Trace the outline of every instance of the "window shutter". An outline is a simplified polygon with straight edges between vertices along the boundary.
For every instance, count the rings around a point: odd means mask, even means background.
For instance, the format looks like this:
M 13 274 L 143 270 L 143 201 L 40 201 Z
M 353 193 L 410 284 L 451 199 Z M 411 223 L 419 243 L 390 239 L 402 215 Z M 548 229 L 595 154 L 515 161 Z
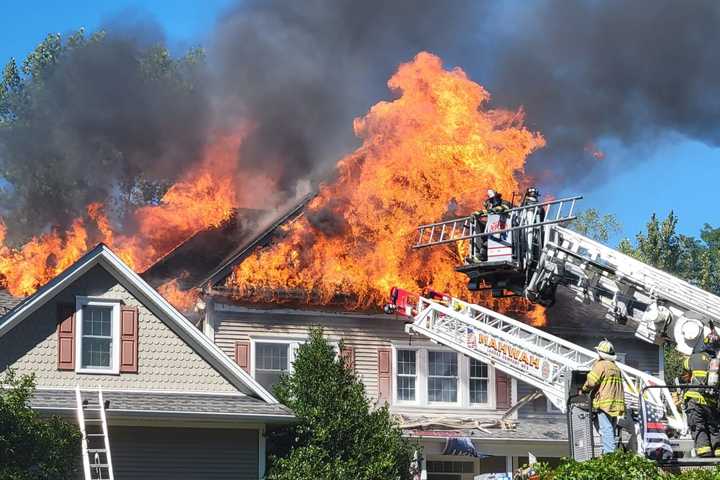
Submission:
M 120 373 L 138 373 L 138 335 L 139 323 L 138 319 L 139 315 L 137 307 L 121 306 L 120 345 Z
M 237 341 L 235 345 L 235 360 L 238 365 L 244 370 L 250 374 L 250 341 Z
M 511 407 L 511 379 L 507 374 L 496 369 L 495 372 L 496 400 L 496 408 L 506 410 Z
M 58 360 L 58 370 L 75 370 L 75 305 L 69 304 L 63 304 L 61 303 L 57 305 L 57 324 Z
M 352 346 L 344 345 L 341 351 L 341 357 L 343 358 L 345 366 L 351 371 L 354 371 L 354 349 Z
M 380 404 L 387 402 L 390 403 L 391 399 L 391 384 L 392 386 L 391 377 L 392 364 L 391 359 L 391 350 L 388 348 L 378 348 L 378 400 Z

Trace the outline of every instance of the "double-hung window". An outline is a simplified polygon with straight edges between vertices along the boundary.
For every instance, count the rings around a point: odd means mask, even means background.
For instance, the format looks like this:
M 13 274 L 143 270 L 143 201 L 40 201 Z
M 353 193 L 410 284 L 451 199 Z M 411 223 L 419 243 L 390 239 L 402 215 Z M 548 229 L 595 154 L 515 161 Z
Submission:
M 255 345 L 255 378 L 262 386 L 271 391 L 274 385 L 278 383 L 282 375 L 286 373 L 289 369 L 290 363 L 289 358 L 291 344 L 287 343 L 273 343 L 257 342 Z
M 76 321 L 78 328 L 77 357 L 79 361 L 77 371 L 83 373 L 119 373 L 119 358 L 120 306 L 119 302 L 95 300 L 82 297 L 77 299 Z
M 470 404 L 485 404 L 489 403 L 488 394 L 489 378 L 490 380 L 488 365 L 480 361 L 470 357 L 469 362 L 469 400 Z
M 397 401 L 409 401 L 414 402 L 416 398 L 417 366 L 417 352 L 414 350 L 397 350 Z
M 428 351 L 428 402 L 456 403 L 458 400 L 458 356 L 456 352 L 438 351 Z
M 275 385 L 279 382 L 282 375 L 292 371 L 292 367 L 301 345 L 305 343 L 305 340 L 277 339 L 259 338 L 253 341 L 254 346 L 253 363 L 253 373 L 254 377 L 263 387 L 272 392 Z M 337 355 L 338 349 L 338 342 L 330 342 Z

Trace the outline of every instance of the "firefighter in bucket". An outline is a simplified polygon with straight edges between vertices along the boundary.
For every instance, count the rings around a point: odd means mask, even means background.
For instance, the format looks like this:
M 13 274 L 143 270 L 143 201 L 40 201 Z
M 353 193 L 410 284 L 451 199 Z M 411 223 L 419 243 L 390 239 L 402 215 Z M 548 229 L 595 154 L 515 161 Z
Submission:
M 695 454 L 700 457 L 720 457 L 720 415 L 718 411 L 718 393 L 716 389 L 696 389 L 688 388 L 683 396 L 688 423 L 694 442 Z M 710 387 L 718 385 L 718 361 L 717 356 L 720 349 L 720 338 L 713 328 L 704 338 L 702 343 L 697 346 L 694 353 L 684 360 L 683 367 L 691 385 Z

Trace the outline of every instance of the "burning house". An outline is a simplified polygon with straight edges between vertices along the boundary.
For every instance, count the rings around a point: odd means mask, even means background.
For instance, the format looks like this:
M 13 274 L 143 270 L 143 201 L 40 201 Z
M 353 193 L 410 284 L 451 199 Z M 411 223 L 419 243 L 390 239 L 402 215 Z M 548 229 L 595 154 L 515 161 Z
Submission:
M 215 412 L 230 417 L 239 430 L 251 429 L 255 437 L 271 422 L 290 419 L 269 393 L 282 373 L 291 371 L 297 346 L 305 341 L 309 326 L 321 325 L 330 341 L 346 346 L 341 353 L 364 384 L 369 397 L 380 404 L 388 403 L 408 434 L 422 444 L 427 479 L 446 478 L 449 473 L 466 480 L 480 473 L 512 470 L 530 454 L 552 460 L 568 454 L 565 418 L 529 386 L 484 363 L 405 332 L 406 318 L 381 312 L 391 286 L 417 291 L 427 287 L 467 298 L 466 277 L 453 268 L 466 253 L 462 245 L 419 252 L 411 250 L 416 226 L 421 220 L 446 218 L 476 210 L 487 186 L 505 192 L 521 191 L 533 180 L 523 173 L 527 156 L 544 145 L 544 137 L 524 127 L 522 112 L 488 108 L 489 93 L 459 69 L 445 70 L 437 56 L 423 53 L 400 67 L 388 83 L 397 98 L 377 104 L 353 126 L 363 145 L 339 162 L 335 178 L 320 185 L 316 193 L 278 211 L 267 213 L 256 197 L 273 183 L 250 179 L 239 186 L 231 180 L 238 175 L 227 158 L 243 140 L 243 133 L 225 136 L 208 149 L 202 161 L 167 192 L 161 203 L 134 211 L 138 235 L 117 235 L 98 205 L 88 209 L 88 218 L 77 220 L 66 234 L 51 232 L 17 249 L 1 247 L 0 273 L 11 296 L 31 296 L 0 319 L 0 329 L 9 329 L 24 306 L 60 293 L 52 289 L 79 270 L 94 239 L 106 243 L 118 256 L 108 254 L 102 246 L 92 254 L 124 261 L 143 278 L 119 267 L 127 276 L 85 281 L 76 292 L 64 291 L 65 297 L 115 297 L 121 286 L 128 304 L 141 303 L 148 311 L 140 319 L 140 333 L 153 330 L 142 323 L 146 317 L 202 347 L 181 357 L 163 355 L 161 363 L 173 366 L 196 354 L 222 391 L 198 386 L 215 394 L 232 394 L 269 411 L 267 418 L 250 415 L 251 424 L 242 424 L 243 412 Z M 561 298 L 549 312 L 517 299 L 491 299 L 474 293 L 473 300 L 541 327 L 581 345 L 590 346 L 603 336 L 612 336 L 619 352 L 626 351 L 625 363 L 656 373 L 661 367 L 659 350 L 651 345 L 637 345 L 630 330 L 586 321 L 604 314 Z M 44 317 L 36 322 L 44 328 L 30 342 L 3 352 L 2 365 L 20 365 L 33 372 L 34 364 L 20 361 L 39 349 L 54 362 L 62 332 L 51 327 L 57 319 Z M 133 390 L 174 389 L 171 379 L 183 374 L 169 370 L 170 380 L 157 373 L 151 386 L 131 381 Z M 155 354 L 139 352 L 136 373 L 115 372 L 121 377 L 144 374 Z M 260 439 L 248 456 L 261 473 L 264 447 Z M 195 323 L 191 334 L 187 322 L 148 286 L 155 288 Z M 111 427 L 125 425 L 125 419 L 113 417 L 113 398 L 108 413 Z M 139 339 L 140 348 L 162 348 L 161 341 Z M 192 400 L 203 413 L 212 403 L 208 397 Z M 102 384 L 106 376 L 84 377 L 81 370 L 75 374 Z M 41 387 L 68 388 L 49 381 Z

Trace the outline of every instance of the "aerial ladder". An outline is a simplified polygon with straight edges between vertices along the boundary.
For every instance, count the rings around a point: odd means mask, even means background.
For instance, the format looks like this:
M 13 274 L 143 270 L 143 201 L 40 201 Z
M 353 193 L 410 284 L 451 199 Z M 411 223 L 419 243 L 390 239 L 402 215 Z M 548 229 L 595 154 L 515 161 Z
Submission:
M 550 307 L 554 302 L 557 288 L 563 287 L 572 291 L 577 302 L 602 304 L 608 321 L 634 327 L 637 338 L 660 345 L 671 342 L 680 353 L 688 355 L 710 330 L 720 325 L 720 298 L 688 282 L 648 265 L 618 251 L 562 226 L 575 219 L 576 202 L 583 197 L 577 196 L 542 202 L 526 195 L 520 206 L 508 208 L 501 211 L 481 212 L 461 218 L 419 226 L 415 249 L 463 242 L 463 251 L 469 252 L 457 269 L 469 277 L 469 290 L 490 290 L 495 297 L 522 296 L 535 303 Z
M 565 414 L 572 404 L 569 400 L 575 395 L 598 356 L 595 352 L 490 309 L 431 291 L 427 296 L 418 296 L 404 290 L 393 288 L 385 309 L 387 313 L 397 313 L 413 320 L 405 326 L 410 335 L 420 335 L 460 353 L 483 362 L 539 390 L 556 408 Z M 663 411 L 668 426 L 677 432 L 685 432 L 687 428 L 684 416 L 678 410 L 668 389 L 660 387 L 665 383 L 661 379 L 616 361 L 621 372 L 624 388 L 626 405 L 631 414 L 638 415 L 642 408 L 641 401 Z M 630 419 L 627 423 L 633 427 L 628 429 L 639 451 L 644 447 L 635 425 Z
M 637 338 L 659 345 L 669 344 L 688 356 L 708 333 L 720 325 L 720 298 L 690 283 L 646 264 L 563 226 L 577 218 L 575 209 L 581 195 L 540 202 L 536 188 L 530 188 L 517 206 L 498 202 L 491 208 L 463 217 L 419 226 L 415 248 L 456 244 L 465 261 L 455 269 L 469 276 L 468 287 L 471 291 L 488 290 L 495 297 L 519 296 L 549 308 L 554 304 L 558 286 L 570 290 L 578 302 L 602 305 L 607 321 L 633 327 Z M 413 302 L 409 293 L 394 289 L 387 310 L 401 312 L 414 320 L 406 327 L 409 333 L 420 334 L 466 355 L 492 364 L 500 370 L 537 388 L 561 411 L 566 411 L 576 388 L 577 372 L 587 371 L 597 356 L 594 352 L 486 308 L 446 296 L 421 297 Z M 687 425 L 663 380 L 619 363 L 622 374 L 627 404 L 635 419 L 648 408 L 662 412 L 668 425 L 685 442 L 675 442 L 673 447 L 689 451 L 692 442 L 687 439 Z

